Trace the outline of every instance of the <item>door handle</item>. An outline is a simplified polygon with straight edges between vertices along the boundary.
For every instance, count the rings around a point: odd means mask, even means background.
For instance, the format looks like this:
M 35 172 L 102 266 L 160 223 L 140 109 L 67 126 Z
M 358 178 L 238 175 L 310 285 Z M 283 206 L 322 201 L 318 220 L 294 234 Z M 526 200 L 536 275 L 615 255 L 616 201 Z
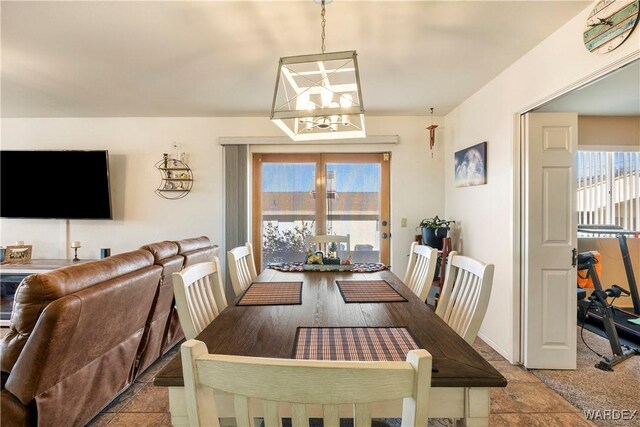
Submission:
M 388 238 L 388 236 L 389 238 L 388 233 L 384 232 L 381 234 L 381 238 L 384 239 Z
M 573 248 L 572 251 L 572 267 L 576 267 L 578 258 L 577 248 Z

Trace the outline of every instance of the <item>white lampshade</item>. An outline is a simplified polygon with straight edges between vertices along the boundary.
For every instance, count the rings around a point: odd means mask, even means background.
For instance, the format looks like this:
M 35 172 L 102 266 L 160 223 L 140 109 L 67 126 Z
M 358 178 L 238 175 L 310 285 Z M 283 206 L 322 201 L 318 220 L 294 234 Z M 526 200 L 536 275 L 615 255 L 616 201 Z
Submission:
M 337 52 L 280 58 L 270 119 L 295 141 L 352 138 L 362 138 L 366 136 L 364 120 L 364 113 L 357 60 L 357 55 L 355 51 Z

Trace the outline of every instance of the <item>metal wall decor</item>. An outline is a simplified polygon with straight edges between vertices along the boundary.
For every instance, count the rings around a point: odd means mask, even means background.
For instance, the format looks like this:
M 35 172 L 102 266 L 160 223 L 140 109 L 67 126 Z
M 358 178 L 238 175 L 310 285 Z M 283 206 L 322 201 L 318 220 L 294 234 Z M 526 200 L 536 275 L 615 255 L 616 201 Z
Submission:
M 166 199 L 180 199 L 184 197 L 191 191 L 193 184 L 193 175 L 192 171 L 186 163 L 182 160 L 169 157 L 168 153 L 163 153 L 163 159 L 155 164 L 161 176 L 160 186 L 154 192 L 159 196 Z
M 317 54 L 283 57 L 279 62 L 271 113 L 271 120 L 295 141 L 355 138 L 362 138 L 366 136 L 364 117 L 364 112 L 356 51 L 348 51 L 325 53 L 325 0 L 321 0 L 321 17 L 322 39 L 321 53 Z

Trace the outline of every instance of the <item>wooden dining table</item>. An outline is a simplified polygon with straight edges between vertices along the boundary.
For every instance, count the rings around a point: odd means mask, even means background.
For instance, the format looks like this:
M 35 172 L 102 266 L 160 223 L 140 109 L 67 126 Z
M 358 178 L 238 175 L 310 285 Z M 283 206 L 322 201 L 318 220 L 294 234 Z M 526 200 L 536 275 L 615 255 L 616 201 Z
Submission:
M 490 387 L 506 387 L 507 380 L 440 318 L 397 277 L 389 270 L 374 272 L 332 272 L 322 271 L 286 272 L 267 269 L 258 276 L 255 282 L 302 282 L 302 302 L 298 305 L 237 306 L 241 294 L 195 338 L 206 343 L 209 353 L 274 358 L 291 358 L 295 344 L 296 332 L 299 327 L 405 327 L 410 331 L 417 344 L 431 353 L 435 369 L 432 376 L 429 410 L 429 418 L 452 418 L 463 419 L 467 426 L 487 426 L 489 421 Z M 382 303 L 345 303 L 336 282 L 341 280 L 386 281 L 407 301 Z M 172 426 L 188 425 L 181 360 L 179 354 L 154 378 L 154 386 L 168 386 Z M 373 404 L 373 418 L 401 418 L 402 401 Z M 219 417 L 233 417 L 233 401 L 231 396 L 215 393 Z M 255 417 L 260 416 L 262 405 L 257 403 L 251 407 Z M 351 418 L 352 408 L 345 406 L 340 417 Z M 310 408 L 309 415 L 314 417 L 314 410 Z M 319 407 L 317 416 L 321 416 Z

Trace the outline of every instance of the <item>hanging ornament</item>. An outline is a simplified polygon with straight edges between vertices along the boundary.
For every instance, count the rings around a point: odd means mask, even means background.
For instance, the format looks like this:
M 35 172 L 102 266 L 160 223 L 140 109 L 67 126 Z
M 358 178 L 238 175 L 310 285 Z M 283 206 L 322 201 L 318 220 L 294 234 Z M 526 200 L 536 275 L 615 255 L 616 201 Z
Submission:
M 435 144 L 435 129 L 439 126 L 434 124 L 433 123 L 433 115 L 434 109 L 432 106 L 430 109 L 431 121 L 431 125 L 425 128 L 429 130 L 430 139 L 429 142 L 430 150 L 433 150 L 433 148 Z M 433 158 L 433 154 L 432 152 L 432 156 Z

